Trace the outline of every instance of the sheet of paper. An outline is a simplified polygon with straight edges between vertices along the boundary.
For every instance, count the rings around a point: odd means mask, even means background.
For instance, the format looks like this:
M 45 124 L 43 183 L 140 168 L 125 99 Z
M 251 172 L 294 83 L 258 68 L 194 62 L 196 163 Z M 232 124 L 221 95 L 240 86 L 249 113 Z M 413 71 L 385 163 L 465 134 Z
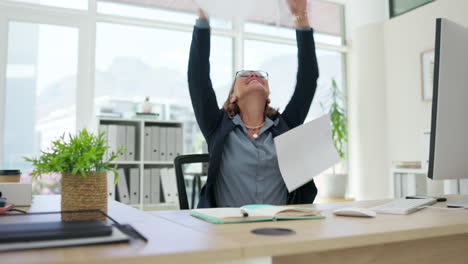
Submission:
M 291 17 L 286 0 L 254 0 L 256 1 L 248 0 L 222 0 L 222 5 L 220 0 L 194 0 L 197 6 L 204 10 L 210 17 L 218 18 L 228 20 L 247 20 L 255 18 L 257 22 L 266 20 L 269 21 L 277 21 L 285 18 L 289 19 Z
M 289 192 L 291 192 L 308 182 L 325 170 L 333 166 L 340 161 L 340 157 L 333 143 L 331 134 L 330 115 L 326 115 L 297 127 L 275 138 L 275 144 L 278 158 L 279 166 L 283 179 Z

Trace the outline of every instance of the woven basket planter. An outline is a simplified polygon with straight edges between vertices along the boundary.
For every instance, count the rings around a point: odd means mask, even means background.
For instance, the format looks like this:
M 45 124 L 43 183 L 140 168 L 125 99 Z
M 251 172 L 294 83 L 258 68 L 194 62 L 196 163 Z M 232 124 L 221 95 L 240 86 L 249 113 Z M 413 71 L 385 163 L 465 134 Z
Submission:
M 61 205 L 62 211 L 93 210 L 99 209 L 107 214 L 107 176 L 106 172 L 91 172 L 87 174 L 87 178 L 83 178 L 81 174 L 62 173 L 62 180 Z M 92 212 L 88 213 L 62 213 L 62 221 L 89 220 L 105 220 L 105 216 L 97 212 Z

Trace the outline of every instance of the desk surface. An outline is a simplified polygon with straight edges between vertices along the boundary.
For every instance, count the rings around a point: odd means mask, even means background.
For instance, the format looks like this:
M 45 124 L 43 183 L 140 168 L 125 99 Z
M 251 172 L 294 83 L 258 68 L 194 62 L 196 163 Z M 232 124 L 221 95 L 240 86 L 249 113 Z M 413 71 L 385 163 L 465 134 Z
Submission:
M 131 207 L 112 200 L 108 206 L 108 214 L 120 223 L 129 223 L 137 230 L 148 238 L 148 243 L 137 241 L 130 244 L 118 244 L 49 249 L 34 250 L 0 253 L 0 263 L 10 264 L 19 263 L 46 263 L 50 264 L 61 263 L 83 263 L 87 264 L 94 263 L 110 263 L 114 264 L 123 263 L 191 263 L 218 261 L 222 259 L 241 259 L 241 250 L 238 244 L 227 239 L 202 233 L 164 219 L 156 217 Z M 60 211 L 60 196 L 45 195 L 43 196 L 35 196 L 29 212 Z M 5 223 L 10 219 L 17 217 L 0 217 L 0 224 Z
M 318 209 L 323 210 L 327 219 L 282 221 L 216 225 L 191 217 L 188 211 L 173 211 L 143 212 L 111 200 L 109 204 L 109 214 L 119 222 L 131 224 L 150 240 L 147 244 L 140 242 L 129 244 L 90 246 L 0 253 L 1 263 L 87 263 L 196 263 L 265 256 L 279 256 L 323 252 L 376 245 L 380 245 L 410 241 L 443 237 L 462 234 L 465 242 L 468 235 L 468 210 L 448 210 L 427 208 L 406 216 L 392 215 L 379 215 L 375 218 L 362 218 L 340 217 L 332 215 L 331 210 L 341 207 L 352 206 L 369 207 L 386 201 L 349 202 L 312 205 Z M 60 208 L 59 196 L 36 196 L 30 211 L 54 211 Z M 281 227 L 296 230 L 296 235 L 278 237 L 251 235 L 250 230 L 261 227 Z M 468 197 L 468 196 L 451 196 L 449 201 Z M 440 203 L 435 205 L 443 207 L 446 203 Z M 5 222 L 4 218 L 0 218 L 0 223 Z
M 244 257 L 277 256 L 288 254 L 297 254 L 315 251 L 315 252 L 381 244 L 431 238 L 464 233 L 468 234 L 468 210 L 464 209 L 454 210 L 447 210 L 444 203 L 438 203 L 434 205 L 445 209 L 426 208 L 409 215 L 390 215 L 378 214 L 376 218 L 364 218 L 336 216 L 331 213 L 333 209 L 350 206 L 361 207 L 371 207 L 389 201 L 389 200 L 375 201 L 349 202 L 311 205 L 302 205 L 308 207 L 313 207 L 323 211 L 327 219 L 317 220 L 302 220 L 233 224 L 215 225 L 190 216 L 188 211 L 170 211 L 150 212 L 151 214 L 192 229 L 218 236 L 229 238 L 243 245 Z M 288 228 L 295 230 L 296 235 L 274 237 L 254 235 L 249 230 L 263 227 Z M 448 201 L 456 200 L 466 196 L 449 196 Z

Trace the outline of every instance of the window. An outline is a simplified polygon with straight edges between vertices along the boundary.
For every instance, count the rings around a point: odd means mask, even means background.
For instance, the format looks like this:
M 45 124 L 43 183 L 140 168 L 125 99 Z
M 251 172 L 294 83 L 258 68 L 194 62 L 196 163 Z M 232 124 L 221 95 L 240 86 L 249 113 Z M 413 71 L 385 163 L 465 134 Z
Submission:
M 392 18 L 400 15 L 410 11 L 424 5 L 434 1 L 435 0 L 414 0 L 410 1 L 404 0 L 389 0 L 389 5 L 390 17 Z
M 191 32 L 187 32 L 105 23 L 98 23 L 97 28 L 96 55 L 96 83 L 95 100 L 96 112 L 102 114 L 123 113 L 124 117 L 131 117 L 137 112 L 145 96 L 150 96 L 154 112 L 160 114 L 159 119 L 185 121 L 185 152 L 200 152 L 201 144 L 196 141 L 201 140 L 194 117 L 187 84 L 187 72 L 189 51 L 191 40 Z M 217 36 L 212 36 L 211 67 L 211 77 L 220 102 L 225 100 L 232 80 L 232 38 Z
M 23 161 L 22 157 L 35 155 L 49 146 L 51 141 L 64 133 L 75 132 L 75 102 L 77 66 L 78 38 L 78 28 L 18 22 L 9 22 L 7 74 L 6 79 L 4 135 L 3 160 L 3 168 L 24 169 L 30 168 L 30 164 Z
M 316 42 L 321 43 L 340 46 L 343 42 L 344 26 L 344 13 L 343 6 L 339 4 L 322 1 L 310 1 L 309 8 L 309 20 L 312 28 L 314 28 Z M 288 10 L 287 6 L 282 6 L 277 8 L 277 16 L 258 16 L 251 18 L 248 22 L 244 24 L 244 32 L 265 35 L 270 35 L 276 37 L 295 39 L 295 33 L 293 20 Z M 274 14 L 275 10 L 267 10 L 270 9 L 275 9 L 277 5 L 274 4 L 263 10 L 263 13 L 270 14 Z
M 183 1 L 179 2 L 155 1 L 129 0 L 97 0 L 97 13 L 144 19 L 173 22 L 178 24 L 193 25 L 198 16 L 196 12 L 196 6 L 191 2 Z M 233 27 L 231 22 L 217 19 L 211 19 L 210 23 L 212 27 L 229 29 Z
M 46 5 L 50 6 L 67 8 L 78 9 L 87 9 L 88 7 L 88 0 L 13 0 L 16 1 L 30 3 L 37 4 Z
M 282 44 L 277 44 L 269 42 L 250 40 L 245 40 L 245 55 L 244 59 L 245 65 L 244 69 L 258 69 L 267 71 L 269 76 L 271 107 L 280 107 L 280 111 L 284 110 L 292 95 L 296 81 L 297 65 L 297 46 Z M 329 101 L 329 90 L 331 86 L 331 79 L 335 78 L 340 88 L 343 89 L 343 64 L 342 53 L 317 49 L 316 50 L 320 73 L 317 89 L 307 120 L 311 120 L 323 115 L 324 111 L 321 106 L 321 102 L 326 105 Z
M 146 96 L 150 96 L 154 111 L 160 114 L 160 119 L 185 121 L 185 153 L 200 152 L 203 140 L 194 118 L 187 85 L 187 68 L 191 33 L 196 17 L 196 7 L 193 0 L 5 0 L 0 0 L 0 7 L 7 18 L 0 19 L 0 56 L 1 64 L 7 67 L 0 67 L 0 74 L 4 74 L 6 82 L 0 83 L 0 108 L 4 117 L 0 137 L 1 167 L 25 169 L 31 166 L 22 161 L 22 156 L 30 156 L 47 147 L 51 140 L 66 132 L 74 132 L 76 126 L 93 127 L 95 120 L 90 110 L 77 113 L 76 106 L 89 110 L 94 104 L 96 114 L 132 117 L 139 109 Z M 271 74 L 272 105 L 284 109 L 294 89 L 297 61 L 297 52 L 294 43 L 295 35 L 290 14 L 280 14 L 279 21 L 273 9 L 270 18 L 258 14 L 243 25 L 228 21 L 210 20 L 213 31 L 211 46 L 211 75 L 219 106 L 226 100 L 233 79 L 234 67 L 267 70 Z M 315 31 L 316 42 L 337 46 L 336 50 L 343 48 L 343 6 L 325 1 L 311 0 L 311 24 Z M 343 54 L 332 50 L 317 50 L 320 67 L 319 87 L 308 117 L 313 118 L 323 114 L 319 103 L 325 100 L 332 76 L 336 78 L 340 87 L 344 89 L 343 70 Z M 243 47 L 234 46 L 243 42 Z M 239 49 L 244 54 L 236 54 Z M 95 73 L 89 73 L 90 67 Z

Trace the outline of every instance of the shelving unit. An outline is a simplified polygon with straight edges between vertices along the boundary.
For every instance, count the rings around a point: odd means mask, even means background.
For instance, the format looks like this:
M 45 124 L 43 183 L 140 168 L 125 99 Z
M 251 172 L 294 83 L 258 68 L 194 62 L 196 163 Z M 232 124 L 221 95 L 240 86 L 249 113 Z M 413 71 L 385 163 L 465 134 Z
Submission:
M 131 204 L 129 205 L 141 210 L 163 210 L 178 209 L 178 204 L 171 203 L 143 204 L 144 198 L 144 170 L 151 168 L 169 168 L 173 167 L 173 158 L 175 158 L 176 154 L 175 152 L 171 160 L 145 160 L 145 149 L 151 147 L 145 140 L 145 127 L 181 128 L 181 142 L 178 142 L 183 145 L 184 138 L 183 135 L 183 123 L 175 121 L 167 121 L 147 119 L 133 119 L 111 118 L 98 118 L 98 128 L 102 125 L 112 125 L 135 126 L 135 160 L 128 161 L 122 160 L 115 161 L 111 164 L 116 164 L 120 168 L 128 169 L 129 168 L 139 168 L 139 180 L 140 184 L 139 189 L 139 204 Z M 183 148 L 179 151 L 183 153 Z M 116 188 L 114 185 L 114 194 Z M 131 177 L 127 176 L 128 180 Z

